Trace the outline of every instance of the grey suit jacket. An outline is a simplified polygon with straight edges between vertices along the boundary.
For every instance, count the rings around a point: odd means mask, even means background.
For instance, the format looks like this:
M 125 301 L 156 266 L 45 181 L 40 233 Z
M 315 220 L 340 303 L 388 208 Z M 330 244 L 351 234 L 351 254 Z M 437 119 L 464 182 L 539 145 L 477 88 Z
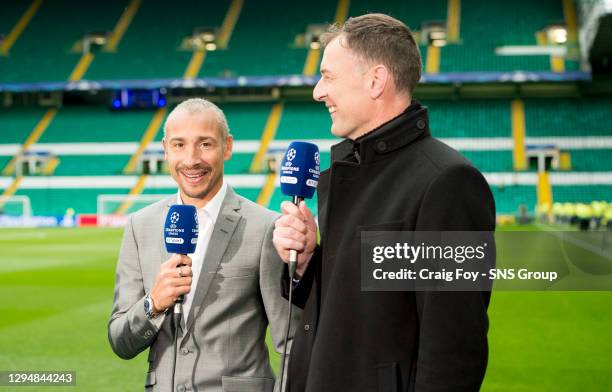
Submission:
M 280 295 L 280 276 L 283 264 L 272 245 L 272 235 L 276 214 L 236 194 L 228 187 L 205 257 L 187 323 L 183 323 L 178 339 L 178 354 L 176 360 L 175 391 L 271 392 L 275 387 L 275 378 L 270 365 L 265 339 L 266 328 L 269 323 L 275 349 L 282 354 L 288 303 Z M 161 264 L 171 256 L 166 252 L 163 237 L 163 226 L 169 206 L 177 201 L 175 195 L 138 211 L 130 217 L 125 230 L 117 266 L 114 303 L 107 333 L 113 350 L 121 358 L 130 359 L 149 347 L 149 368 L 145 383 L 145 391 L 172 391 L 171 380 L 173 347 L 171 317 L 166 317 L 159 331 L 144 313 L 144 297 L 151 289 Z M 292 325 L 296 325 L 301 312 L 295 307 Z

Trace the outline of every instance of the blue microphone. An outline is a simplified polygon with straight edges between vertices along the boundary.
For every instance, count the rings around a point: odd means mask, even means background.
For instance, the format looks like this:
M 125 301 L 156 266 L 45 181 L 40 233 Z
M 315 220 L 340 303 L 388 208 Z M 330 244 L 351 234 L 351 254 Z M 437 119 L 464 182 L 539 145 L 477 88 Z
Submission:
M 295 197 L 303 200 L 312 198 L 317 187 L 320 173 L 320 157 L 318 147 L 314 144 L 306 142 L 296 141 L 290 144 L 286 152 L 281 166 L 280 175 L 281 190 L 283 194 L 293 197 L 296 203 Z
M 187 255 L 195 252 L 199 232 L 198 225 L 197 212 L 195 206 L 191 205 L 171 205 L 167 214 L 164 227 L 164 240 L 167 252 L 173 254 L 178 254 Z M 174 313 L 182 314 L 182 304 L 185 298 L 180 295 L 175 304 Z
M 195 206 L 191 205 L 172 205 L 169 209 L 165 222 L 164 231 L 164 238 L 167 252 L 170 253 L 187 255 L 194 252 L 196 247 L 198 235 L 198 227 L 197 212 Z
M 318 146 L 311 143 L 299 141 L 293 141 L 289 146 L 284 156 L 280 171 L 280 181 L 282 193 L 292 197 L 293 204 L 298 205 L 302 200 L 312 198 L 318 184 L 320 173 L 320 156 Z M 290 275 L 292 278 L 297 266 L 297 250 L 290 250 L 289 269 Z

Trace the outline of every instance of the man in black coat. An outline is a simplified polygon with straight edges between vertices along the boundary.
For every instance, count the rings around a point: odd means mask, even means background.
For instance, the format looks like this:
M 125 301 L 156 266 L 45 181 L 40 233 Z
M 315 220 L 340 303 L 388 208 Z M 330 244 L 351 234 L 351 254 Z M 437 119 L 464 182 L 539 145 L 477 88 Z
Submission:
M 421 61 L 418 48 L 410 31 L 402 22 L 383 14 L 371 14 L 349 19 L 342 27 L 333 27 L 322 38 L 325 50 L 321 65 L 321 78 L 313 92 L 314 99 L 326 104 L 332 119 L 332 133 L 346 140 L 332 147 L 331 168 L 321 174 L 318 190 L 318 212 L 321 237 L 320 245 L 316 244 L 316 227 L 311 213 L 303 202 L 298 207 L 288 202 L 282 204 L 283 215 L 276 223 L 274 243 L 282 259 L 288 261 L 290 248 L 298 251 L 298 268 L 294 280 L 294 303 L 304 308 L 303 320 L 295 337 L 289 367 L 288 389 L 292 392 L 361 391 L 475 391 L 479 389 L 485 373 L 488 355 L 487 337 L 489 292 L 384 291 L 374 292 L 361 291 L 360 260 L 360 232 L 368 231 L 493 231 L 495 227 L 494 200 L 484 177 L 459 153 L 432 137 L 429 132 L 427 109 L 412 99 L 412 92 L 420 77 Z M 284 279 L 285 297 L 290 279 Z

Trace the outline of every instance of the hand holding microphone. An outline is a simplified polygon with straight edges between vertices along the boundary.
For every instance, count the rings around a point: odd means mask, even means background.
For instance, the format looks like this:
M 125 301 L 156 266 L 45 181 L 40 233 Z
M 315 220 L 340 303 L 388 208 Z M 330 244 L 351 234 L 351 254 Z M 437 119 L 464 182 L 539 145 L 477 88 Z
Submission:
M 174 254 L 160 266 L 160 269 L 150 294 L 153 304 L 153 311 L 157 314 L 162 312 L 173 305 L 180 296 L 189 293 L 191 288 L 193 274 L 191 269 L 192 261 L 189 256 L 180 254 Z
M 284 262 L 289 263 L 290 255 L 290 251 L 297 251 L 297 266 L 296 273 L 301 277 L 306 269 L 314 251 L 316 246 L 316 236 L 317 228 L 311 212 L 303 201 L 297 206 L 290 202 L 286 201 L 281 204 L 283 215 L 276 221 L 275 228 L 273 235 L 273 242 L 277 251 Z

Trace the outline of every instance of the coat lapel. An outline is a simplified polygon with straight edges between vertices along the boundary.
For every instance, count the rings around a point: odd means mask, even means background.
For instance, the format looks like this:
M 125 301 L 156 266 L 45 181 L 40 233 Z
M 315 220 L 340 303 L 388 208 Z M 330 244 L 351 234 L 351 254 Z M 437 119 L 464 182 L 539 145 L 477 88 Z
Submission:
M 222 258 L 225 253 L 234 232 L 242 216 L 238 212 L 240 209 L 240 201 L 229 186 L 218 217 L 213 230 L 206 254 L 204 258 L 202 268 L 190 311 L 187 319 L 186 332 L 193 326 L 194 320 L 194 315 L 198 315 L 212 281 L 215 276 Z

